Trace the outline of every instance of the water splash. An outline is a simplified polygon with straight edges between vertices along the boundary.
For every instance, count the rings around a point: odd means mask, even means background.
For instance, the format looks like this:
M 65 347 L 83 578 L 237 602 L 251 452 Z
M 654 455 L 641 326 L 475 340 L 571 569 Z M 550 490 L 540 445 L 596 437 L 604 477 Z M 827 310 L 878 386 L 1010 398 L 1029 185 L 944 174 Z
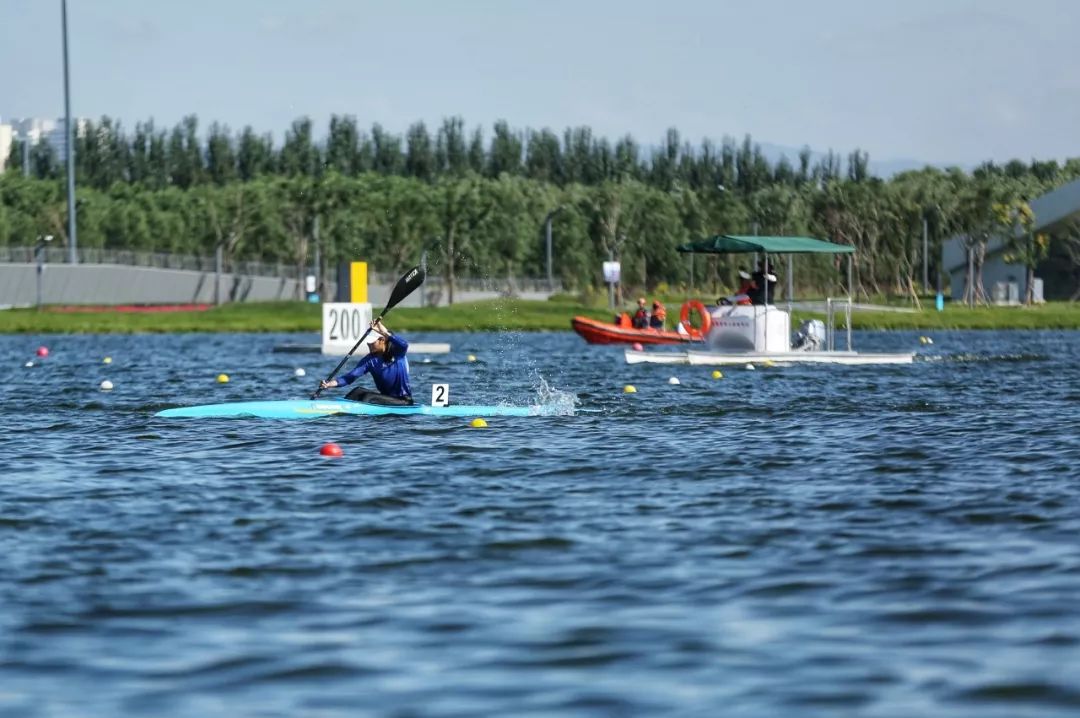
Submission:
M 576 406 L 580 403 L 578 398 L 575 394 L 554 388 L 539 373 L 535 373 L 533 387 L 536 398 L 535 406 L 539 409 L 538 414 L 548 416 L 571 416 L 575 414 Z

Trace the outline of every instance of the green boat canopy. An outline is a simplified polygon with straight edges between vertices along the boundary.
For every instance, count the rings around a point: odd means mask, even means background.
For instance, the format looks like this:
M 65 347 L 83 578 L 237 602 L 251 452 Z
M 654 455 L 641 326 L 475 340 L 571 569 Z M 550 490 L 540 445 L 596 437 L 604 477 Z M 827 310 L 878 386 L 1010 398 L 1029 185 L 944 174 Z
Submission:
M 680 253 L 712 253 L 721 254 L 744 253 L 763 253 L 788 254 L 792 253 L 809 254 L 849 254 L 854 252 L 854 247 L 808 237 L 792 236 L 751 236 L 717 235 L 710 238 L 695 241 L 678 247 Z

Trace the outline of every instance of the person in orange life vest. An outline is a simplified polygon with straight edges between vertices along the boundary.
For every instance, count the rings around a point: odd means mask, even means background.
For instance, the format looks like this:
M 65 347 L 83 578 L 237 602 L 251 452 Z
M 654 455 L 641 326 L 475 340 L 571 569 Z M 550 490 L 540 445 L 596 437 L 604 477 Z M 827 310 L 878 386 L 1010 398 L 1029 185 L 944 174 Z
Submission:
M 756 283 L 750 274 L 744 269 L 740 268 L 738 272 L 741 282 L 739 289 L 732 295 L 718 300 L 717 305 L 730 305 L 734 304 L 743 305 L 747 305 L 751 304 L 751 295 L 756 289 Z
M 637 300 L 638 307 L 632 318 L 632 326 L 636 329 L 644 329 L 649 327 L 649 313 L 646 308 L 646 300 L 642 297 Z
M 652 313 L 649 322 L 649 327 L 663 331 L 666 319 L 666 310 L 660 301 L 654 301 L 652 304 Z

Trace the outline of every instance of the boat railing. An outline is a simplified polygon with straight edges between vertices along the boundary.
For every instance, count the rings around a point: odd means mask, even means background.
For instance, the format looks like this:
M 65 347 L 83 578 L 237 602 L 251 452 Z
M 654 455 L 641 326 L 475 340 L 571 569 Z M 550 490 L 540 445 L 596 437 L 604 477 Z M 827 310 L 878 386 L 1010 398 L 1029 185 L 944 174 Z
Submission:
M 852 351 L 852 329 L 851 325 L 852 309 L 852 301 L 850 297 L 838 300 L 831 297 L 826 297 L 826 325 L 827 347 L 827 351 L 835 351 L 835 318 L 837 310 L 836 304 L 842 304 L 845 319 L 847 351 Z

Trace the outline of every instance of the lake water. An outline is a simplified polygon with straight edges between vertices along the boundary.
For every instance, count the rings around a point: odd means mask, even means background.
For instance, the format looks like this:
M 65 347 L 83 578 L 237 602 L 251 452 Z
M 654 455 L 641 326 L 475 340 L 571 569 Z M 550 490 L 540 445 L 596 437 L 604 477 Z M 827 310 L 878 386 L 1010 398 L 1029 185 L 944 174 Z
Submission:
M 1076 716 L 1080 702 L 1080 332 L 934 332 L 934 346 L 920 346 L 917 333 L 856 333 L 856 347 L 866 351 L 918 350 L 926 358 L 911 366 L 726 368 L 718 381 L 707 367 L 626 366 L 618 348 L 589 347 L 573 334 L 423 334 L 411 339 L 452 343 L 452 354 L 411 360 L 414 392 L 428 399 L 432 382 L 449 382 L 454 403 L 545 403 L 574 413 L 525 419 L 495 418 L 482 430 L 461 419 L 336 417 L 305 421 L 157 419 L 153 412 L 170 406 L 258 399 L 303 398 L 337 360 L 270 352 L 277 343 L 316 341 L 309 335 L 0 337 L 0 715 L 7 716 L 929 716 Z M 330 440 L 343 446 L 344 458 L 322 458 L 318 448 Z M 52 350 L 47 360 L 33 356 L 39 343 Z

